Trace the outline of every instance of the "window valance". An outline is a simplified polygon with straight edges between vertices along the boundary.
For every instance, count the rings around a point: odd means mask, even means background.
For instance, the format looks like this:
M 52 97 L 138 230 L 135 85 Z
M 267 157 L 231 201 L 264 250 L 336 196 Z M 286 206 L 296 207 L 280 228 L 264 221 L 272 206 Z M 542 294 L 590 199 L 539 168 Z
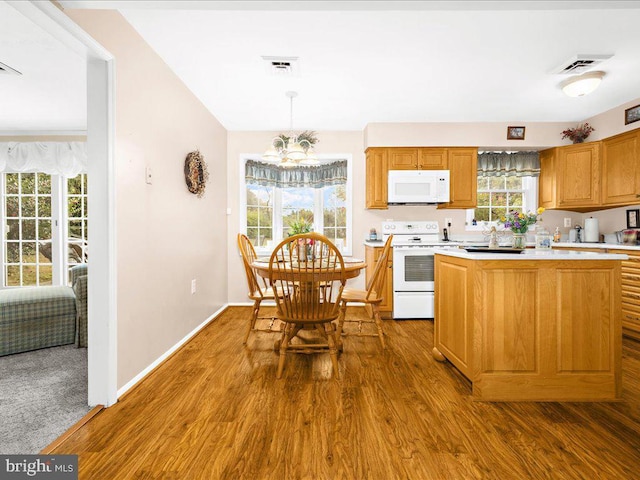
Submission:
M 338 160 L 330 163 L 313 166 L 281 167 L 282 166 L 251 160 L 247 160 L 245 166 L 245 179 L 247 184 L 255 184 L 265 186 L 273 186 L 281 188 L 291 188 L 302 187 L 321 188 L 327 186 L 346 184 L 347 180 L 347 160 Z
M 59 175 L 70 178 L 74 177 L 81 173 L 86 173 L 88 160 L 86 142 L 0 142 L 0 172 L 18 173 L 23 172 L 41 172 L 53 175 Z
M 540 170 L 539 152 L 484 152 L 478 154 L 478 176 L 490 177 L 495 176 L 509 175 L 516 176 L 539 176 Z

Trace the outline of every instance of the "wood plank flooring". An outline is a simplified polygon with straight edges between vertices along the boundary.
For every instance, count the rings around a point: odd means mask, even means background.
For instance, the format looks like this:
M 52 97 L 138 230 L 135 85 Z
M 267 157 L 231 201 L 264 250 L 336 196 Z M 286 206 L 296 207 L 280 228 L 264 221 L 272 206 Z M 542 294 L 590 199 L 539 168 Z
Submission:
M 433 325 L 431 321 L 385 321 L 387 351 L 382 351 L 376 338 L 346 337 L 340 360 L 340 379 L 332 378 L 329 355 L 289 355 L 281 381 L 276 379 L 277 356 L 272 349 L 276 334 L 253 333 L 246 347 L 241 344 L 249 307 L 231 307 L 112 408 L 104 410 L 55 449 L 55 453 L 79 453 L 80 479 L 361 479 L 380 480 L 403 479 L 640 479 L 640 343 L 625 339 L 623 351 L 623 401 L 614 403 L 485 403 L 472 401 L 470 383 L 449 364 L 439 364 L 432 359 Z M 349 316 L 365 314 L 362 308 L 349 309 Z

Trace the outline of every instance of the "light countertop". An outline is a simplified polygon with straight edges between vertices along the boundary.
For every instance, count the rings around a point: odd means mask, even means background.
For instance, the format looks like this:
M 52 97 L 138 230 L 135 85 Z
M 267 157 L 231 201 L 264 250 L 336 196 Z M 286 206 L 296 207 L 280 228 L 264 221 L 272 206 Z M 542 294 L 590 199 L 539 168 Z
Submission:
M 577 260 L 625 260 L 629 257 L 624 254 L 617 254 L 603 253 L 574 251 L 554 250 L 526 249 L 521 253 L 500 253 L 468 252 L 463 249 L 434 249 L 434 253 L 444 255 L 461 258 L 476 260 Z
M 627 245 L 612 243 L 578 243 L 560 242 L 558 243 L 552 243 L 552 247 L 579 248 L 591 248 L 606 249 L 629 250 L 640 250 L 640 245 Z

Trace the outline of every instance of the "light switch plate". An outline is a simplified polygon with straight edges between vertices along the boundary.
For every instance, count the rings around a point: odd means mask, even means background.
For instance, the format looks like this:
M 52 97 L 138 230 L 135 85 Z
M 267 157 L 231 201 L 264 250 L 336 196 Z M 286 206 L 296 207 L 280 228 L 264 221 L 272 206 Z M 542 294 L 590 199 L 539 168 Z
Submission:
M 145 170 L 145 180 L 146 184 L 152 184 L 152 171 L 151 167 L 146 167 Z
M 566 227 L 570 228 L 571 226 L 571 218 L 564 218 L 564 227 Z

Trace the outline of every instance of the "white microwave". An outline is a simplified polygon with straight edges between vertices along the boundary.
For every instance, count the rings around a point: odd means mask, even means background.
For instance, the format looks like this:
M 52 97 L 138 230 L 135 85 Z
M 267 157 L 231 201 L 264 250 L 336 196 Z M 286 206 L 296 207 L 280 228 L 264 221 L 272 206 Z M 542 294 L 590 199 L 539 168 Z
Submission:
M 450 201 L 450 170 L 389 170 L 388 175 L 388 204 L 426 204 L 445 203 Z

